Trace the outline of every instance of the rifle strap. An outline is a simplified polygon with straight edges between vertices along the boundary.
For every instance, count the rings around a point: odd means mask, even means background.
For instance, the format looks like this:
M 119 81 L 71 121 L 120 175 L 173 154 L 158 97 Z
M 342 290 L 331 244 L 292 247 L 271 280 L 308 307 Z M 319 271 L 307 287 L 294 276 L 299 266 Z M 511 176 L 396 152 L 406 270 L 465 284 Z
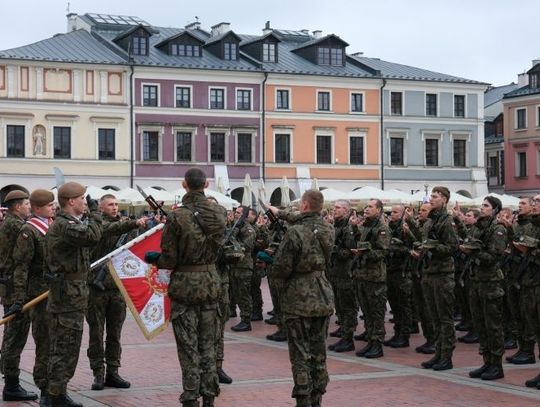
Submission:
M 313 230 L 314 235 L 318 241 L 323 252 L 324 258 L 325 258 L 325 262 L 328 270 L 330 269 L 330 262 L 331 254 L 325 246 L 322 240 L 322 236 L 319 234 L 317 228 Z
M 184 204 L 182 206 L 188 209 L 193 215 L 195 220 L 199 226 L 203 231 L 206 237 L 207 236 L 208 237 L 210 233 L 208 228 L 201 215 L 199 211 L 192 207 L 192 206 Z

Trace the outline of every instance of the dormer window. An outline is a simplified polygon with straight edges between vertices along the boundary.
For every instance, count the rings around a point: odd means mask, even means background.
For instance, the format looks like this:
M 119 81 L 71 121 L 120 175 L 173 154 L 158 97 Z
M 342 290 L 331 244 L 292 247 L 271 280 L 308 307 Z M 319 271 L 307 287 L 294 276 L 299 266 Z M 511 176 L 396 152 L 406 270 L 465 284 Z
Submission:
M 263 62 L 276 62 L 276 44 L 274 43 L 263 43 Z
M 234 61 L 238 59 L 237 54 L 237 43 L 231 42 L 224 42 L 223 44 L 224 48 L 223 59 L 226 60 L 230 60 Z
M 539 87 L 540 87 L 540 72 L 538 73 L 533 73 L 529 75 L 530 77 L 530 85 L 531 89 L 535 89 Z
M 178 56 L 197 57 L 201 56 L 201 48 L 199 45 L 187 44 L 171 44 L 170 53 L 174 56 Z
M 318 64 L 323 65 L 342 66 L 344 65 L 343 60 L 343 48 L 339 47 L 318 47 Z
M 148 37 L 140 36 L 133 36 L 132 39 L 132 54 L 135 55 L 148 55 Z

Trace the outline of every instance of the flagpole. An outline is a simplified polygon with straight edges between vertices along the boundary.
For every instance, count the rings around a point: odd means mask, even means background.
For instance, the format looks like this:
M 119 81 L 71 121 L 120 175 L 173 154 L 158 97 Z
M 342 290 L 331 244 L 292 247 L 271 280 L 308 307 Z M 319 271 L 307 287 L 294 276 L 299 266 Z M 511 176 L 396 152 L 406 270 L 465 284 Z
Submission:
M 24 312 L 31 308 L 48 297 L 50 291 L 46 291 L 25 304 L 24 304 L 21 312 Z M 1 319 L 0 320 L 0 326 L 5 324 L 13 319 L 17 316 L 17 314 L 13 314 Z

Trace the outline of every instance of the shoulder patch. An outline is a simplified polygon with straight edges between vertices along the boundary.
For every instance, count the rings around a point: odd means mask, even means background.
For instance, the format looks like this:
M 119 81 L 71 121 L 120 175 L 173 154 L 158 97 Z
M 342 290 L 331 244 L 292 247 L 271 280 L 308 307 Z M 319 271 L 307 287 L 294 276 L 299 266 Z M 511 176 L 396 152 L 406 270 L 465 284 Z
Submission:
M 498 231 L 495 233 L 499 236 L 502 236 L 504 234 L 500 231 Z
M 69 220 L 68 223 L 71 224 L 76 224 L 76 222 L 71 220 Z
M 24 239 L 28 239 L 29 236 L 25 233 L 22 233 L 21 235 Z
M 386 235 L 386 233 L 384 230 L 380 232 L 380 235 Z

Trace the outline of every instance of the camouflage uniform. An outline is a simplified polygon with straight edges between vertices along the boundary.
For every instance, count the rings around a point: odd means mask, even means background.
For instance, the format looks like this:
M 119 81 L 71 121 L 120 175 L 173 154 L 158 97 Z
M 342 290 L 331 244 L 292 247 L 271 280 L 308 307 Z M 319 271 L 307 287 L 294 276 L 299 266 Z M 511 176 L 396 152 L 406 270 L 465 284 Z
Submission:
M 484 364 L 501 366 L 504 352 L 504 334 L 502 324 L 502 312 L 504 291 L 503 286 L 504 277 L 499 265 L 499 261 L 506 247 L 506 231 L 504 226 L 498 223 L 490 217 L 480 217 L 473 227 L 470 234 L 471 238 L 478 239 L 484 242 L 482 249 L 473 251 L 470 255 L 471 264 L 469 295 L 474 326 L 478 333 L 480 342 L 479 353 L 483 355 Z
M 354 282 L 356 290 L 357 297 L 364 316 L 364 323 L 366 334 L 366 338 L 370 344 L 380 344 L 384 341 L 385 331 L 384 322 L 386 307 L 387 295 L 386 274 L 385 255 L 390 243 L 390 231 L 387 225 L 378 218 L 376 219 L 366 219 L 363 225 L 356 232 L 356 238 L 358 243 L 365 242 L 370 243 L 371 249 L 364 251 L 353 269 Z
M 261 287 L 261 283 L 264 276 L 261 271 L 253 267 L 253 270 L 251 282 L 252 310 L 252 315 L 261 319 L 262 321 L 263 301 Z M 255 231 L 255 239 L 252 257 L 255 260 L 257 252 L 261 251 L 267 248 L 269 243 L 269 234 L 266 226 L 262 226 L 252 225 Z
M 294 382 L 292 397 L 297 398 L 297 406 L 302 407 L 317 403 L 325 392 L 329 379 L 326 366 L 326 354 L 325 343 L 328 327 L 329 316 L 332 314 L 334 306 L 331 286 L 325 276 L 334 240 L 334 231 L 332 225 L 325 224 L 318 213 L 309 212 L 301 214 L 299 221 L 289 227 L 277 252 L 271 272 L 272 276 L 284 281 L 281 305 L 287 332 L 289 352 Z
M 13 251 L 14 271 L 13 283 L 14 289 L 13 298 L 14 302 L 25 303 L 45 292 L 48 288 L 43 276 L 44 249 L 45 235 L 28 222 L 21 229 Z M 48 329 L 49 319 L 46 310 L 48 300 L 43 300 L 31 309 L 28 314 L 28 319 L 32 326 L 32 333 L 36 347 L 35 352 L 35 362 L 33 370 L 33 376 L 36 386 L 45 392 L 47 388 L 47 370 L 49 347 L 49 336 Z M 48 220 L 42 220 L 46 226 Z
M 179 400 L 184 404 L 191 404 L 201 396 L 212 398 L 219 394 L 219 387 L 216 369 L 216 326 L 218 322 L 217 312 L 221 281 L 215 266 L 220 245 L 223 239 L 226 221 L 226 216 L 221 207 L 215 203 L 207 200 L 203 191 L 189 191 L 182 197 L 182 206 L 176 209 L 168 219 L 163 230 L 161 245 L 162 253 L 156 266 L 172 270 L 168 293 L 171 300 L 171 320 L 176 340 L 178 357 L 181 365 L 183 391 Z M 195 217 L 194 212 L 198 213 L 205 230 L 200 226 Z
M 239 229 L 237 233 L 236 238 L 244 249 L 244 258 L 237 263 L 231 266 L 230 271 L 230 281 L 232 292 L 232 297 L 238 304 L 240 311 L 241 320 L 249 324 L 251 320 L 253 306 L 251 290 L 251 284 L 253 272 L 253 260 L 252 253 L 254 248 L 256 233 L 254 228 L 246 221 Z
M 444 209 L 435 209 L 430 212 L 425 231 L 427 239 L 437 241 L 436 246 L 429 249 L 424 255 L 424 263 L 422 273 L 422 286 L 428 312 L 433 323 L 436 346 L 435 359 L 451 359 L 455 345 L 455 332 L 453 319 L 455 303 L 455 297 L 454 262 L 453 255 L 458 246 L 457 236 L 452 224 L 452 218 Z
M 107 374 L 117 373 L 120 366 L 121 352 L 121 330 L 126 317 L 126 303 L 108 270 L 103 281 L 104 291 L 95 287 L 94 283 L 100 268 L 89 271 L 88 280 L 90 291 L 88 307 L 86 318 L 89 328 L 89 342 L 87 353 L 94 376 L 104 375 L 104 362 L 107 364 Z M 133 220 L 120 221 L 120 219 L 104 215 L 102 229 L 102 238 L 92 253 L 92 261 L 98 260 L 114 250 L 119 239 L 122 235 L 138 228 L 137 221 Z M 105 347 L 103 341 L 106 327 L 106 334 Z
M 454 254 L 454 266 L 456 308 L 461 314 L 461 326 L 470 327 L 473 331 L 469 299 L 469 278 L 468 273 L 463 272 L 468 256 L 459 249 Z M 470 228 L 461 221 L 458 217 L 454 217 L 453 220 L 457 235 L 458 235 L 459 243 L 461 243 L 468 237 Z
M 51 396 L 65 395 L 67 384 L 74 375 L 79 356 L 83 330 L 85 313 L 87 308 L 89 291 L 87 284 L 88 273 L 90 264 L 90 247 L 97 245 L 102 236 L 101 215 L 96 212 L 89 214 L 88 224 L 83 223 L 77 218 L 70 215 L 63 211 L 59 211 L 45 238 L 45 249 L 46 269 L 51 278 L 48 282 L 50 291 L 47 310 L 50 314 L 49 338 L 50 342 L 48 374 L 49 379 L 48 391 Z
M 353 258 L 351 249 L 357 248 L 352 228 L 348 223 L 348 218 L 337 219 L 334 224 L 335 230 L 335 241 L 330 271 L 328 276 L 332 276 L 336 312 L 337 317 L 341 324 L 342 338 L 351 341 L 358 322 L 358 304 L 356 296 L 355 287 L 351 284 L 352 276 L 352 268 Z
M 7 212 L 3 222 L 0 226 L 0 277 L 6 280 L 6 284 L 1 288 L 5 289 L 1 299 L 4 306 L 4 311 L 6 311 L 17 301 L 21 301 L 19 293 L 15 299 L 14 284 L 14 262 L 13 255 L 19 233 L 25 222 L 25 221 L 11 212 Z M 26 343 L 30 327 L 30 317 L 28 313 L 22 313 L 5 325 L 2 344 L 0 363 L 1 373 L 7 377 L 19 377 L 20 372 L 19 367 L 20 361 L 20 357 Z

